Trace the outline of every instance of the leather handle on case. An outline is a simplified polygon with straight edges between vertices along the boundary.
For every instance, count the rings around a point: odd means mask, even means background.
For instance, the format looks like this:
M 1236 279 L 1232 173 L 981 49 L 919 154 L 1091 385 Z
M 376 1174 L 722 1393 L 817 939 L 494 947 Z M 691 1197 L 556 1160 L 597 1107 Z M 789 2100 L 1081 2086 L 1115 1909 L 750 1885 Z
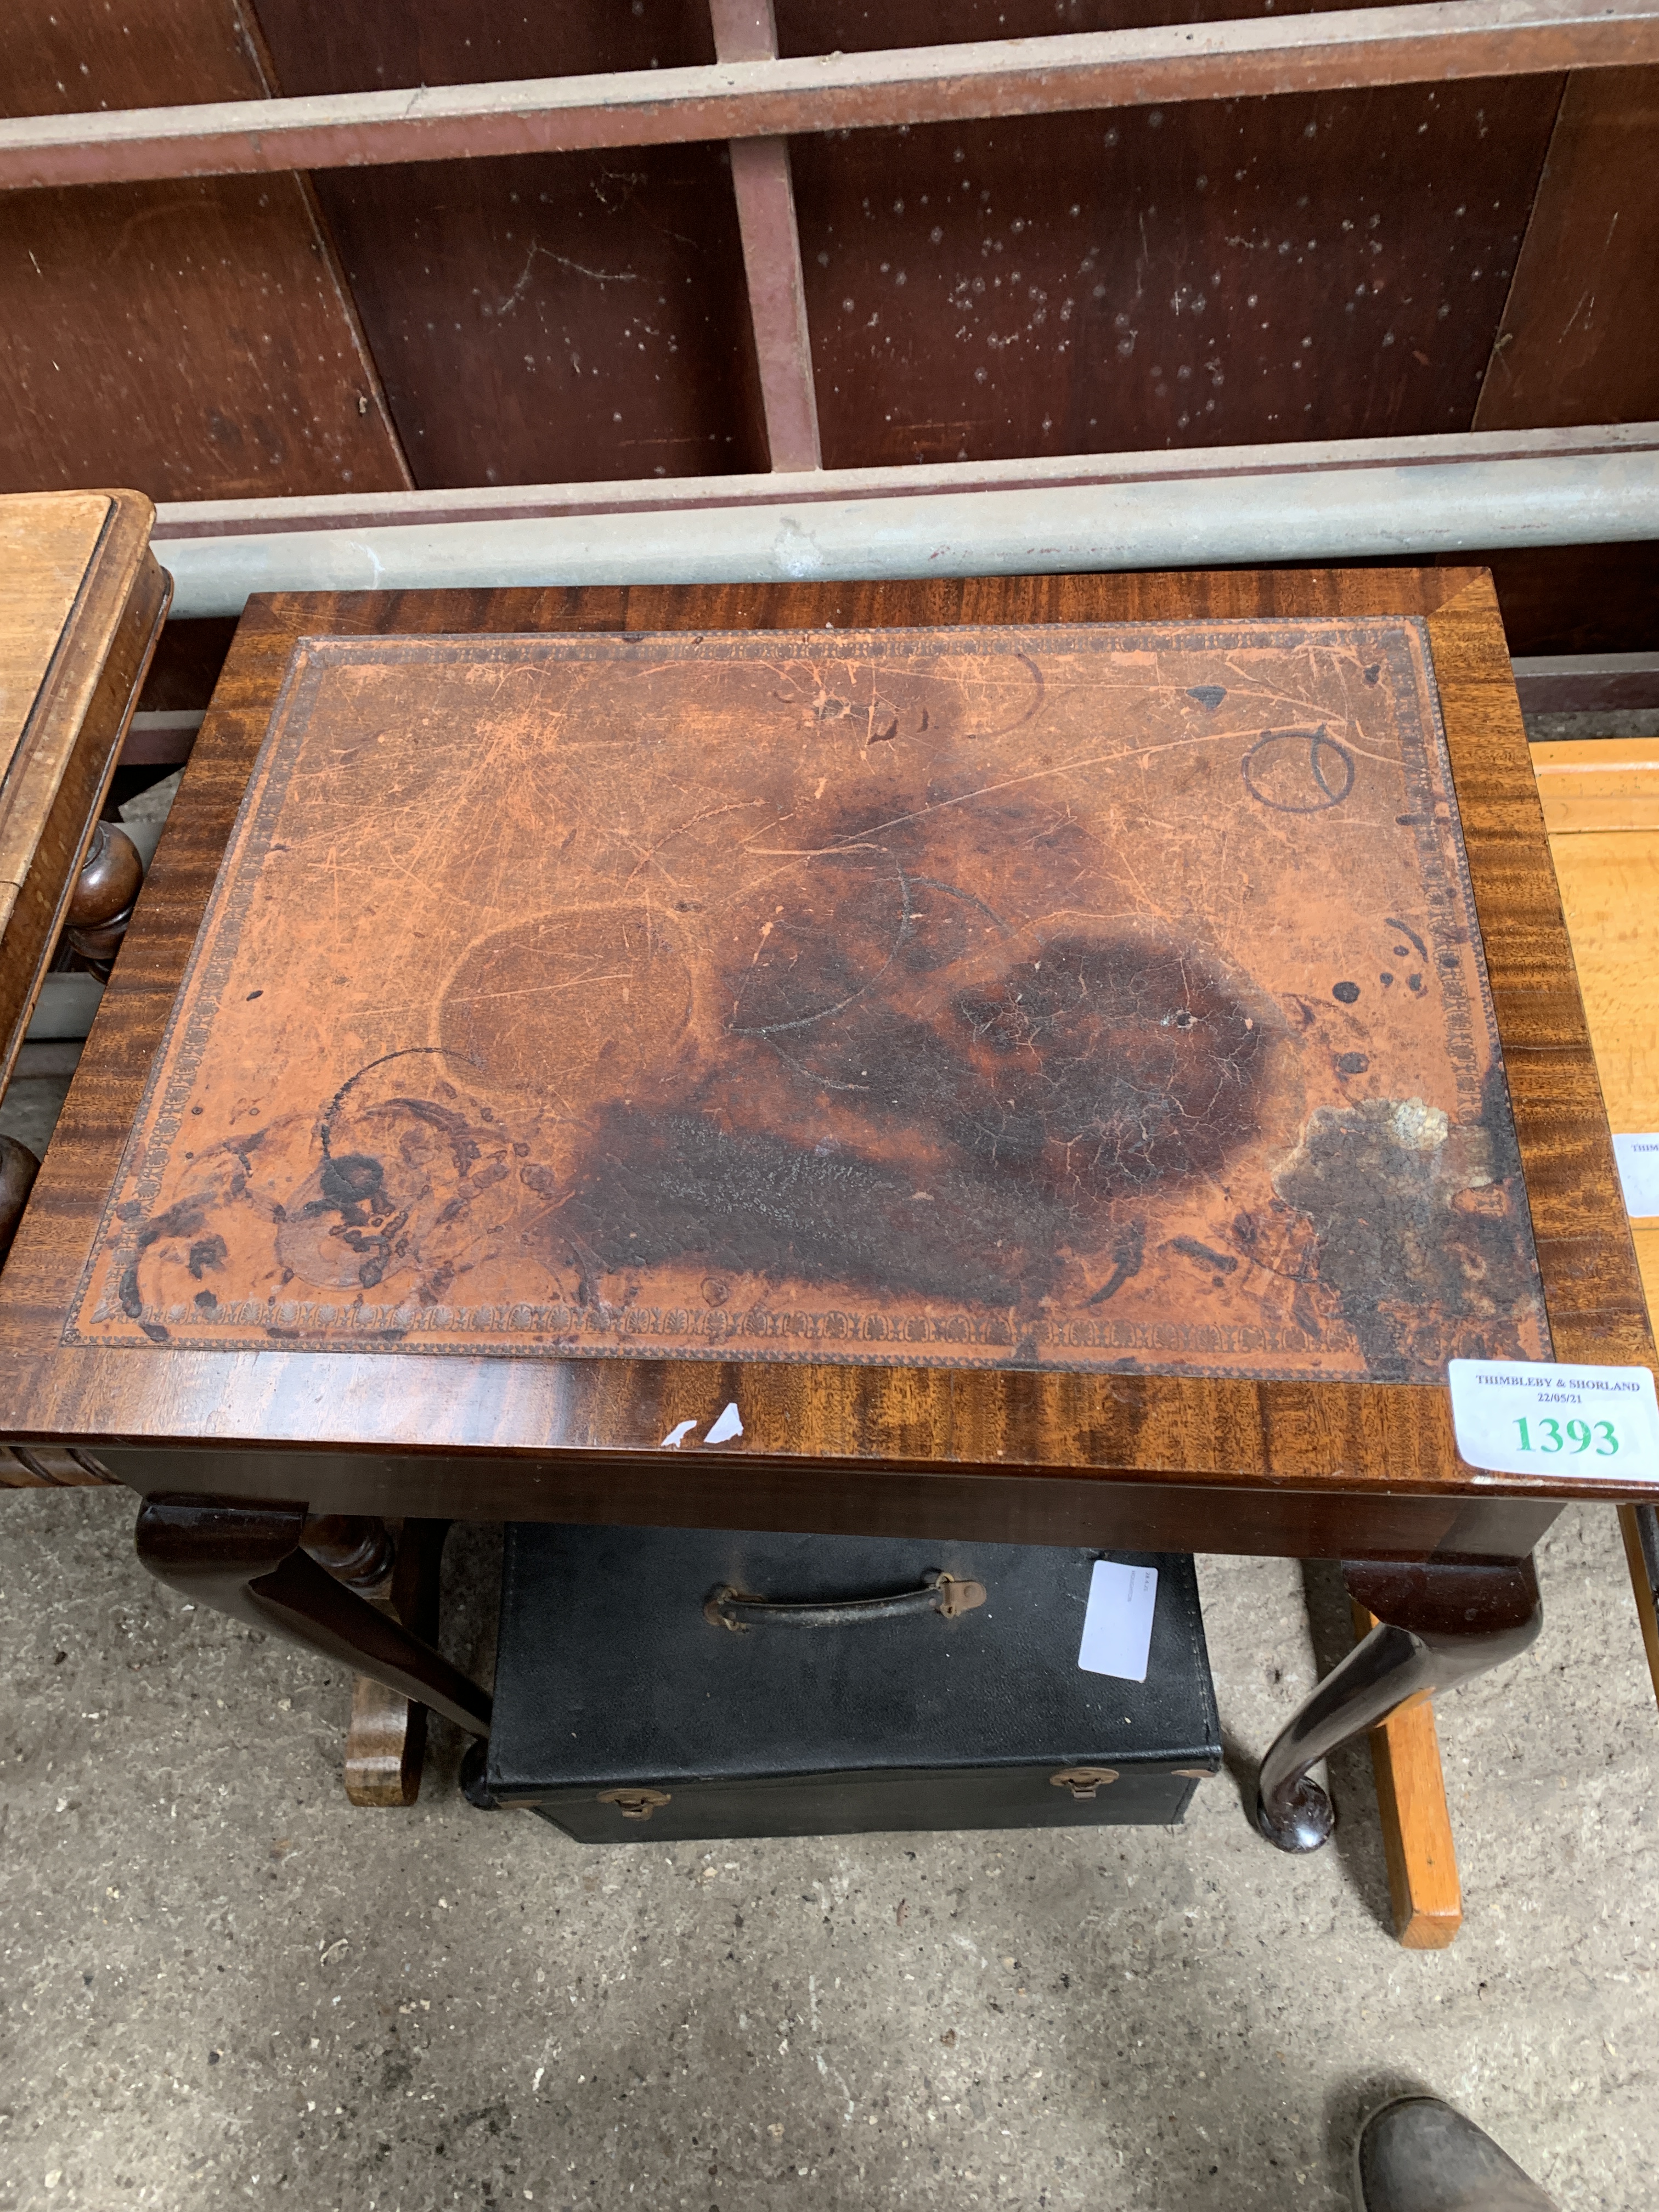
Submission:
M 983 1583 L 938 1572 L 927 1575 L 920 1589 L 887 1597 L 810 1602 L 772 1601 L 722 1585 L 704 1603 L 704 1616 L 712 1624 L 738 1634 L 761 1625 L 805 1628 L 831 1628 L 929 1614 L 951 1619 L 986 1603 L 987 1591 Z

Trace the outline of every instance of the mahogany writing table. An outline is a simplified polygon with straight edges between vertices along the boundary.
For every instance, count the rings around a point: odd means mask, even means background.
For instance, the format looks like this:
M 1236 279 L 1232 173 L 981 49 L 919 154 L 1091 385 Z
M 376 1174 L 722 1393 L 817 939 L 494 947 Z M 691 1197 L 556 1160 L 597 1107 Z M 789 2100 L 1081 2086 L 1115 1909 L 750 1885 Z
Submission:
M 18 1439 L 73 1449 L 144 1493 L 139 1549 L 155 1571 L 238 1613 L 289 1630 L 478 1731 L 488 1702 L 402 1620 L 348 1588 L 384 1570 L 374 1517 L 589 1520 L 1335 1556 L 1380 1625 L 1305 1706 L 1263 1765 L 1261 1825 L 1289 1849 L 1329 1832 L 1308 1765 L 1400 1704 L 1524 1647 L 1538 1626 L 1530 1549 L 1566 1498 L 1608 1491 L 1571 1467 L 1520 1480 L 1459 1462 L 1443 1379 L 1449 1357 L 1652 1363 L 1652 1346 L 1495 601 L 1483 571 L 1042 577 L 913 584 L 295 596 L 251 601 L 0 1291 L 0 1389 Z

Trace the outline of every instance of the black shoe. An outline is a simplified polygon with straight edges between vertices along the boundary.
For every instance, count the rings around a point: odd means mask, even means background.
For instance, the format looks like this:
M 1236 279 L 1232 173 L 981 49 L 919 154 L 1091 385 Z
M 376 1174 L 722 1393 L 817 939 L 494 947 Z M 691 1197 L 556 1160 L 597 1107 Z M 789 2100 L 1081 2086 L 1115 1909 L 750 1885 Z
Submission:
M 1407 2095 L 1387 2104 L 1366 2119 L 1356 2143 L 1354 2185 L 1356 2212 L 1556 2212 L 1554 2203 L 1478 2127 L 1437 2098 Z

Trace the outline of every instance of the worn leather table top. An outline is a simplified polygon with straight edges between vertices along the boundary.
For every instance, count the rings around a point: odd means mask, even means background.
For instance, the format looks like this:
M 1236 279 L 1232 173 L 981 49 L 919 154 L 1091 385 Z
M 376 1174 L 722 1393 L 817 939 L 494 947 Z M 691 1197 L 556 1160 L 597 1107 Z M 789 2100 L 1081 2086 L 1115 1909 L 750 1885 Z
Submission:
M 314 639 L 297 647 L 68 1338 L 69 1342 L 873 1360 L 1437 1381 L 1449 1356 L 1547 1358 L 1548 1337 L 1511 1118 L 1420 617 L 700 635 Z
M 251 601 L 0 1291 L 0 1386 L 15 1436 L 74 1442 L 131 1482 L 308 1499 L 317 1507 L 1079 1540 L 1400 1556 L 1524 1551 L 1579 1473 L 1492 1478 L 1456 1460 L 1442 1377 L 1450 1355 L 1651 1360 L 1649 1331 L 1500 626 L 1482 573 L 1445 569 L 268 599 Z M 727 1402 L 744 1425 L 706 1441 Z

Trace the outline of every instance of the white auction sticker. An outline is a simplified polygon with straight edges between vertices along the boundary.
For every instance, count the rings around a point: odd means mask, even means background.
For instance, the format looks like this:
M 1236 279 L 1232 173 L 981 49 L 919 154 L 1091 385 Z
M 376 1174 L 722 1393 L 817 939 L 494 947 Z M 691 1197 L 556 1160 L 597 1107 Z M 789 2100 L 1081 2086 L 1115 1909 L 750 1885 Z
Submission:
M 1652 1374 L 1646 1367 L 1552 1364 L 1453 1359 L 1447 1368 L 1458 1454 L 1472 1467 L 1507 1474 L 1548 1476 L 1563 1468 L 1611 1485 L 1659 1480 L 1659 1410 Z
M 1620 1133 L 1613 1136 L 1615 1156 L 1626 1213 L 1633 1219 L 1659 1217 L 1659 1133 Z
M 1146 1680 L 1158 1578 L 1157 1569 L 1098 1559 L 1093 1565 L 1078 1664 L 1081 1669 L 1137 1682 Z

